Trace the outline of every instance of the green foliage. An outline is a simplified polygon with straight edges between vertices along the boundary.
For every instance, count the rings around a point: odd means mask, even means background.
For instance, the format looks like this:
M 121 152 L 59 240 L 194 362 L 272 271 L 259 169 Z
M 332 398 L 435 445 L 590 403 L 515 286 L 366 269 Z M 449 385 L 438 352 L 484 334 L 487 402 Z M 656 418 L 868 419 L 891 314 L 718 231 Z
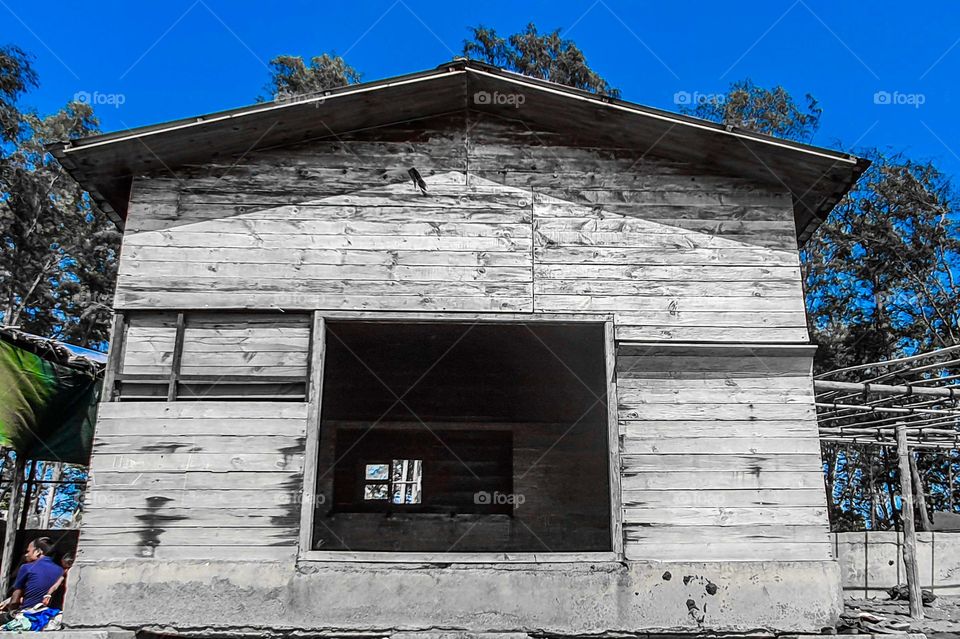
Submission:
M 102 347 L 108 337 L 112 297 L 121 234 L 102 212 L 91 206 L 89 198 L 79 186 L 44 149 L 45 143 L 89 135 L 97 132 L 97 122 L 89 105 L 73 102 L 55 114 L 44 117 L 17 109 L 12 100 L 14 124 L 10 129 L 15 132 L 0 151 L 0 265 L 0 320 L 3 324 L 20 326 L 24 331 L 72 342 L 85 347 Z M 21 64 L 0 64 L 0 86 L 15 88 L 7 96 L 17 96 L 17 88 L 35 84 L 36 79 L 25 57 L 20 57 Z
M 584 54 L 573 41 L 561 38 L 559 29 L 547 34 L 539 34 L 535 25 L 531 22 L 524 31 L 510 35 L 506 39 L 498 35 L 493 29 L 482 26 L 472 27 L 472 39 L 465 40 L 463 52 L 465 56 L 526 75 L 581 89 L 604 96 L 619 97 L 620 93 L 589 67 Z
M 686 114 L 755 132 L 792 140 L 809 142 L 818 129 L 822 112 L 816 100 L 808 93 L 805 97 L 805 107 L 800 104 L 781 86 L 768 89 L 758 86 L 750 79 L 732 83 L 726 93 L 681 109 Z
M 873 165 L 821 226 L 802 251 L 808 309 L 816 342 L 822 346 L 819 367 L 825 370 L 894 357 L 904 352 L 925 351 L 960 343 L 960 287 L 960 228 L 954 206 L 955 198 L 949 181 L 934 165 L 872 151 Z
M 309 94 L 360 82 L 361 74 L 340 57 L 325 53 L 320 56 L 312 58 L 308 66 L 301 57 L 282 55 L 270 60 L 271 78 L 266 88 L 272 100 L 281 100 L 293 96 Z
M 12 142 L 19 132 L 21 123 L 21 116 L 16 104 L 19 97 L 31 87 L 38 87 L 38 78 L 30 63 L 28 56 L 20 49 L 14 46 L 0 47 L 0 142 L 7 143 Z
M 583 53 L 572 41 L 561 38 L 559 30 L 540 35 L 532 22 L 521 32 L 502 38 L 492 29 L 480 26 L 471 29 L 473 38 L 464 42 L 464 55 L 507 69 L 531 76 L 586 90 L 597 94 L 617 97 L 621 94 L 590 68 Z M 306 62 L 302 57 L 282 55 L 270 60 L 271 78 L 265 89 L 268 97 L 261 96 L 259 100 L 282 100 L 297 96 L 319 92 L 359 82 L 362 75 L 341 57 L 325 53 Z
M 960 271 L 960 228 L 955 207 L 955 196 L 949 181 L 933 164 L 915 162 L 900 156 L 871 151 L 872 166 L 818 229 L 801 252 L 807 306 L 813 338 L 818 347 L 815 369 L 819 372 L 898 357 L 903 354 L 926 351 L 960 343 L 960 289 L 956 286 Z M 877 529 L 892 529 L 899 524 L 899 473 L 893 452 L 873 446 L 855 451 L 824 443 L 823 454 L 827 472 L 836 472 L 835 490 L 829 492 L 832 524 L 836 530 L 861 530 L 870 520 Z M 917 453 L 929 513 L 960 506 L 960 485 L 950 479 L 959 473 L 958 460 L 937 452 L 931 454 Z M 843 472 L 848 457 L 861 469 L 859 474 Z M 852 374 L 849 381 L 859 381 L 858 374 Z

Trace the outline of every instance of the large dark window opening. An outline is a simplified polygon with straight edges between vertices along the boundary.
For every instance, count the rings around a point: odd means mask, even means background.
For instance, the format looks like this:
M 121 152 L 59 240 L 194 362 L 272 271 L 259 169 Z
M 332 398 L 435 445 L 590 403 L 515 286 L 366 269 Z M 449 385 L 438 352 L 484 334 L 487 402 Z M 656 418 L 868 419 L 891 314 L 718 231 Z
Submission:
M 604 551 L 611 549 L 606 387 L 603 325 L 590 323 L 415 323 L 328 321 L 326 328 L 320 446 L 318 465 L 318 503 L 314 526 L 314 548 L 320 550 L 451 552 L 571 552 Z

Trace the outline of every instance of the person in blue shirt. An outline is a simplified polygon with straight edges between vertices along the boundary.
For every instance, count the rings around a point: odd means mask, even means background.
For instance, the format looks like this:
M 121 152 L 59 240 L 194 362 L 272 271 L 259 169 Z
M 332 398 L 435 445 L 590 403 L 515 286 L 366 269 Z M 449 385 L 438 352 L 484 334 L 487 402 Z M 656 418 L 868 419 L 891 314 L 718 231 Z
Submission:
M 24 557 L 24 562 L 19 569 L 14 583 L 9 605 L 9 610 L 27 609 L 43 602 L 44 597 L 63 574 L 63 568 L 49 557 L 52 546 L 50 538 L 42 537 L 29 542 Z

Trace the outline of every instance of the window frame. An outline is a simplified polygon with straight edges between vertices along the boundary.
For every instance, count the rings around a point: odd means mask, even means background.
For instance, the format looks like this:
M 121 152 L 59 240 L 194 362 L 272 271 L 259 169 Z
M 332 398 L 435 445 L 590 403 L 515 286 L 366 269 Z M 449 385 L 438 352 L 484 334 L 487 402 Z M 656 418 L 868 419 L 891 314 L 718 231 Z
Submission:
M 399 485 L 414 485 L 422 489 L 422 476 L 423 460 L 409 458 L 391 459 L 384 460 L 368 460 L 363 462 L 364 472 L 363 478 L 359 481 L 356 502 L 365 504 L 369 502 L 371 507 L 380 505 L 384 506 L 382 512 L 402 512 L 411 506 L 417 507 L 422 502 L 393 502 L 394 488 Z M 399 462 L 407 462 L 410 461 L 421 462 L 421 478 L 417 480 L 394 480 L 393 475 L 394 463 Z M 387 497 L 383 499 L 367 499 L 365 495 L 367 486 L 387 485 Z M 370 466 L 387 466 L 387 474 L 386 478 L 369 478 L 365 473 Z
M 307 403 L 309 398 L 310 378 L 309 352 L 307 365 L 303 376 L 240 375 L 231 374 L 215 375 L 192 375 L 182 373 L 184 345 L 187 328 L 203 327 L 203 323 L 190 326 L 190 320 L 211 313 L 207 309 L 187 310 L 138 310 L 115 311 L 113 319 L 107 365 L 105 370 L 102 397 L 102 402 L 167 402 L 272 401 L 296 403 Z M 171 317 L 175 327 L 169 371 L 153 374 L 126 373 L 124 369 L 128 333 L 133 319 L 151 318 L 155 320 L 165 315 Z M 289 385 L 302 386 L 303 391 L 279 395 L 246 393 L 242 396 L 212 393 L 217 388 L 231 385 L 254 388 L 267 385 Z M 137 395 L 124 392 L 122 388 L 124 382 L 137 383 L 164 389 L 162 393 L 154 395 Z M 222 314 L 226 317 L 258 316 L 263 317 L 271 314 L 261 311 L 227 311 Z M 184 392 L 189 386 L 210 386 L 209 391 L 196 395 Z M 297 312 L 309 327 L 312 314 L 308 312 Z M 312 347 L 313 335 L 311 331 L 307 349 Z
M 616 349 L 613 314 L 552 314 L 414 313 L 327 311 L 314 311 L 311 334 L 307 392 L 308 412 L 304 467 L 304 481 L 301 497 L 301 515 L 297 562 L 382 563 L 421 563 L 425 564 L 478 563 L 577 563 L 616 562 L 624 560 L 620 475 L 620 452 L 615 363 Z M 466 322 L 513 323 L 552 323 L 557 324 L 590 323 L 603 324 L 607 406 L 608 481 L 610 494 L 610 518 L 611 550 L 596 552 L 477 552 L 461 553 L 316 550 L 312 549 L 319 456 L 324 358 L 326 343 L 325 323 L 327 319 L 341 321 L 356 321 L 409 323 Z

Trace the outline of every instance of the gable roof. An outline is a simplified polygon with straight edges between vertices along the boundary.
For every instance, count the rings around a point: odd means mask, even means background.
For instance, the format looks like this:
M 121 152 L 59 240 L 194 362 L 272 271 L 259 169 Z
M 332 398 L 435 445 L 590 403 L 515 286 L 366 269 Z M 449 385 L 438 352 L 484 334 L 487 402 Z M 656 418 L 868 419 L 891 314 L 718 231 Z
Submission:
M 595 94 L 514 73 L 471 60 L 455 60 L 431 70 L 179 120 L 48 145 L 48 149 L 118 225 L 124 223 L 132 176 L 223 158 L 257 148 L 274 147 L 333 136 L 342 133 L 471 109 L 482 111 L 500 111 L 504 107 L 482 98 L 484 94 L 522 94 L 523 106 L 511 111 L 512 118 L 571 133 L 584 140 L 621 147 L 632 147 L 645 154 L 703 164 L 722 172 L 784 187 L 793 194 L 798 237 L 802 244 L 864 171 L 870 161 L 848 154 L 777 138 Z

